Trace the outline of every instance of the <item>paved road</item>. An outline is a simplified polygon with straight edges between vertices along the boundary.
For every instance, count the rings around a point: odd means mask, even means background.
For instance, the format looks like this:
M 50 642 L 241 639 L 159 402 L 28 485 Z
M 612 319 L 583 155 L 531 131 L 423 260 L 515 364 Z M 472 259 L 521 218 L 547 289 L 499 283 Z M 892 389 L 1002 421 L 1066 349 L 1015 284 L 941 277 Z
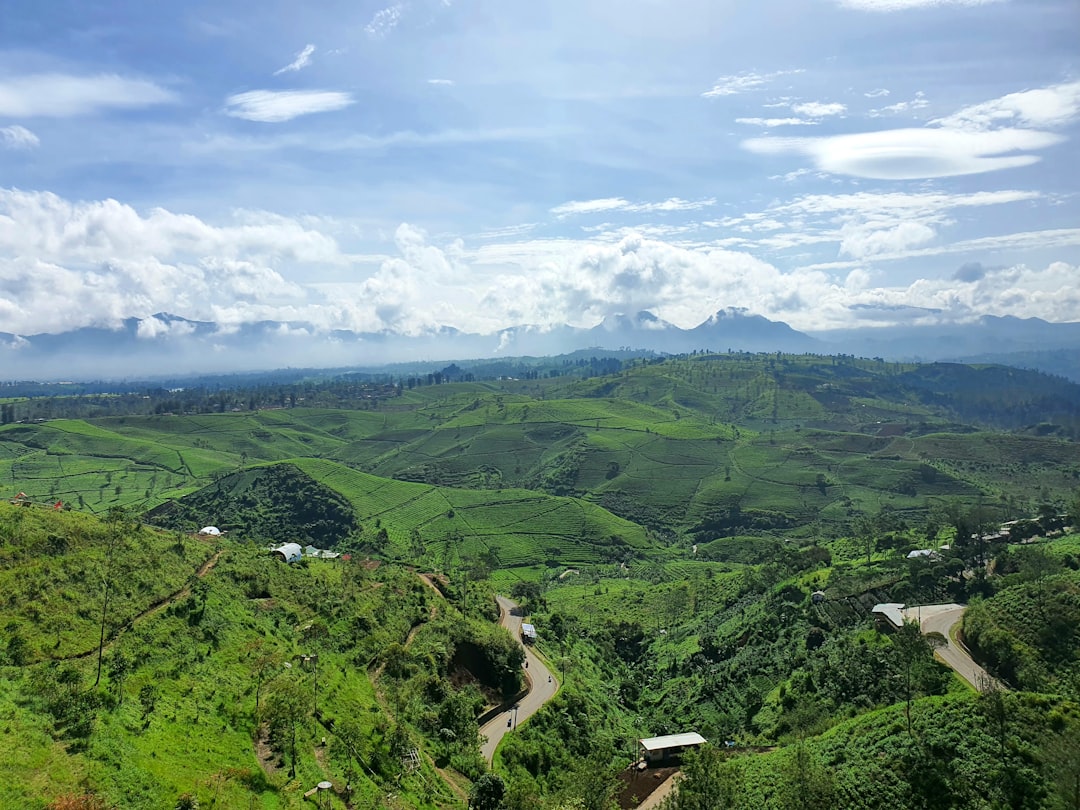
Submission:
M 530 692 L 518 703 L 516 722 L 519 725 L 535 713 L 557 693 L 558 681 L 529 646 L 524 645 L 525 659 L 528 664 L 525 673 Z M 504 735 L 513 730 L 507 726 L 509 720 L 512 728 L 514 712 L 508 711 L 497 716 L 480 728 L 480 733 L 487 738 L 481 748 L 484 758 L 490 763 L 496 748 Z M 520 644 L 520 627 L 522 620 L 520 616 L 512 615 L 512 609 L 519 607 L 515 602 L 502 596 L 497 596 L 501 614 L 500 622 Z
M 994 680 L 982 668 L 973 661 L 966 649 L 958 645 L 951 636 L 950 631 L 961 620 L 966 607 L 958 604 L 943 604 L 904 608 L 902 612 L 905 618 L 919 622 L 921 631 L 925 634 L 936 632 L 941 634 L 947 641 L 947 646 L 937 649 L 936 654 L 951 668 L 976 689 L 981 689 Z

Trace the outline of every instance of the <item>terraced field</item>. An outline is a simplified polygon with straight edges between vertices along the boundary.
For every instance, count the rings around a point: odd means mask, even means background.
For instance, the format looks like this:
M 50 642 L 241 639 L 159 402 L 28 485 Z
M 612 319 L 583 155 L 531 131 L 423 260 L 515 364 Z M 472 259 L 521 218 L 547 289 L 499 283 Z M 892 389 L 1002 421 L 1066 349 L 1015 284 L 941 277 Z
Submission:
M 843 534 L 856 518 L 888 508 L 916 518 L 934 504 L 953 499 L 1002 503 L 1011 512 L 1025 514 L 1073 489 L 1080 477 L 1076 443 L 1053 436 L 958 427 L 953 414 L 929 403 L 965 394 L 963 385 L 926 393 L 942 372 L 847 357 L 705 356 L 639 364 L 610 377 L 460 383 L 418 387 L 367 410 L 328 410 L 305 407 L 194 415 L 131 416 L 91 420 L 61 420 L 0 426 L 0 481 L 39 500 L 58 499 L 91 512 L 122 504 L 142 511 L 198 489 L 213 479 L 248 466 L 297 459 L 335 461 L 334 478 L 355 491 L 359 513 L 373 520 L 410 502 L 413 512 L 390 521 L 387 531 L 393 548 L 405 548 L 414 529 L 428 534 L 437 548 L 445 535 L 502 536 L 506 548 L 524 549 L 514 558 L 554 560 L 565 547 L 526 542 L 515 512 L 500 523 L 444 516 L 469 506 L 457 492 L 503 493 L 530 490 L 529 497 L 565 496 L 621 516 L 608 533 L 628 536 L 644 525 L 666 539 L 702 542 L 729 535 L 782 531 L 801 537 Z M 1021 377 L 1005 399 L 1022 397 L 1031 381 Z M 567 536 L 571 523 L 563 522 L 553 536 Z M 360 484 L 359 473 L 374 475 L 377 483 Z M 904 390 L 900 380 L 915 380 L 921 388 Z

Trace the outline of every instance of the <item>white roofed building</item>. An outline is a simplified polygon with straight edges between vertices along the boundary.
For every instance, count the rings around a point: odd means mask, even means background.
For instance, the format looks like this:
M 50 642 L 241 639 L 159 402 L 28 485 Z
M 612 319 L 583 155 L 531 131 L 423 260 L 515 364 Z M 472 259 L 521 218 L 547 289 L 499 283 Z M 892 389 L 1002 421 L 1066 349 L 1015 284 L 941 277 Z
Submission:
M 279 547 L 272 550 L 272 554 L 279 557 L 286 562 L 291 563 L 296 562 L 302 559 L 302 550 L 299 544 L 295 543 L 286 543 Z
M 659 764 L 679 757 L 686 749 L 695 748 L 708 742 L 698 732 L 685 732 L 677 734 L 641 739 L 639 745 L 643 761 L 648 765 Z

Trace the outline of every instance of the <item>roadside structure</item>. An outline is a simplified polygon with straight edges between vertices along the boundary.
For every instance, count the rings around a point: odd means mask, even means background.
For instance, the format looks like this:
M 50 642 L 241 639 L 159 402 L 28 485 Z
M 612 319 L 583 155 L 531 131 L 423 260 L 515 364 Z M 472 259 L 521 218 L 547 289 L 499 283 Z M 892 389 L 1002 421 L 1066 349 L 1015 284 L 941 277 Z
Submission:
M 898 629 L 904 626 L 904 617 L 902 611 L 906 605 L 902 603 L 879 603 L 873 608 L 871 612 L 875 619 L 876 624 L 883 629 Z

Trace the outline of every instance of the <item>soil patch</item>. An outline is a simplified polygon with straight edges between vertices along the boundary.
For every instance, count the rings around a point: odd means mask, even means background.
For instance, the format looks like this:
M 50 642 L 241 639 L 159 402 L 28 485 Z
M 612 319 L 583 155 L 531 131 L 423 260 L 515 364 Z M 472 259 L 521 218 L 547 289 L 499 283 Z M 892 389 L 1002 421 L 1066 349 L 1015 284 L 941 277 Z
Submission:
M 617 798 L 620 808 L 627 810 L 637 807 L 668 779 L 678 771 L 679 767 L 664 767 L 639 770 L 634 765 L 619 772 L 620 788 Z

